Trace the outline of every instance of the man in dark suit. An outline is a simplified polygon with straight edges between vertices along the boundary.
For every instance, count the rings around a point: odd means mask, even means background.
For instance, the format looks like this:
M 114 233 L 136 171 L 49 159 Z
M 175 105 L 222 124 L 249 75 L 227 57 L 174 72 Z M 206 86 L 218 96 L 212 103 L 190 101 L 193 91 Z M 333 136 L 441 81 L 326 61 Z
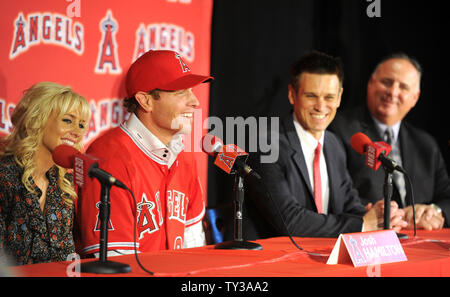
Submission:
M 360 132 L 364 133 L 373 141 L 384 141 L 390 143 L 393 148 L 389 156 L 402 166 L 411 178 L 412 190 L 407 180 L 401 173 L 394 173 L 393 180 L 394 189 L 392 199 L 398 203 L 404 209 L 409 228 L 413 226 L 412 218 L 411 195 L 413 191 L 416 208 L 416 220 L 418 228 L 433 229 L 440 229 L 445 225 L 449 228 L 450 204 L 450 182 L 443 157 L 435 140 L 426 132 L 417 128 L 406 122 L 404 118 L 417 102 L 420 94 L 421 67 L 416 60 L 402 53 L 389 55 L 379 63 L 369 80 L 367 87 L 367 105 L 348 110 L 338 115 L 330 127 L 344 142 L 347 155 L 347 164 L 355 186 L 358 190 L 364 204 L 375 203 L 383 197 L 384 170 L 380 169 L 375 171 L 365 166 L 364 156 L 355 152 L 350 145 L 350 140 L 353 134 Z
M 336 136 L 325 130 L 334 118 L 342 96 L 343 71 L 340 60 L 319 52 L 311 52 L 293 65 L 288 95 L 294 111 L 281 120 L 279 135 L 273 135 L 269 143 L 279 137 L 279 158 L 273 163 L 264 163 L 260 154 L 254 154 L 248 162 L 261 176 L 262 182 L 247 182 L 246 212 L 249 220 L 244 222 L 245 234 L 248 239 L 262 238 L 285 235 L 289 233 L 294 236 L 313 237 L 336 237 L 341 233 L 377 230 L 383 228 L 383 203 L 377 203 L 367 212 L 359 198 L 346 167 L 346 157 L 344 148 Z M 398 231 L 406 223 L 401 219 L 404 214 L 393 202 L 392 207 L 391 225 Z

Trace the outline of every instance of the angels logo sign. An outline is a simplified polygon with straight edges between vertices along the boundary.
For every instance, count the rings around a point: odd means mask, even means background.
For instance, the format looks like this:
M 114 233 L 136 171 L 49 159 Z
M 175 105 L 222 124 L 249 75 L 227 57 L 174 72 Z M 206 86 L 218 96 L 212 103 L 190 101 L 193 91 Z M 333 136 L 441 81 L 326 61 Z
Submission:
M 29 14 L 26 19 L 21 11 L 14 22 L 14 26 L 15 30 L 13 36 L 9 58 L 12 60 L 22 53 L 27 51 L 31 47 L 42 43 L 45 44 L 51 44 L 64 47 L 80 55 L 84 52 L 84 30 L 82 25 L 78 22 L 72 23 L 72 19 L 56 13 L 35 13 Z
M 128 119 L 129 114 L 123 106 L 121 99 L 115 98 L 106 98 L 104 99 L 100 99 L 96 102 L 92 100 L 90 103 L 92 115 L 89 124 L 88 132 L 86 134 L 84 138 L 85 143 L 86 143 L 98 136 L 102 131 L 119 126 L 123 121 Z
M 101 20 L 100 25 L 100 29 L 103 35 L 100 41 L 99 45 L 99 49 L 97 61 L 95 69 L 95 73 L 104 74 L 108 72 L 111 74 L 118 74 L 122 73 L 119 62 L 118 57 L 118 47 L 117 43 L 115 39 L 115 35 L 118 30 L 118 22 L 114 19 L 110 10 L 109 9 L 105 18 Z
M 194 59 L 194 55 L 195 41 L 193 33 L 185 30 L 184 28 L 173 24 L 168 24 L 164 23 L 160 24 L 154 23 L 146 26 L 142 23 L 136 31 L 136 39 L 134 57 L 133 61 L 149 50 L 172 50 L 177 52 L 183 56 L 187 61 L 192 62 Z

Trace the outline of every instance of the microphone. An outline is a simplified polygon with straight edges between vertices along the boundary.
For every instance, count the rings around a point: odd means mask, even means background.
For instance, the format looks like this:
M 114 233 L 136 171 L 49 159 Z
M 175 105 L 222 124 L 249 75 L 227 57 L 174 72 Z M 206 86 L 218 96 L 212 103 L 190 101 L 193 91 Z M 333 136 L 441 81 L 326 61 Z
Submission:
M 74 147 L 64 144 L 58 146 L 53 150 L 52 157 L 54 162 L 58 165 L 64 168 L 72 168 L 74 171 L 74 181 L 78 186 L 83 187 L 88 177 L 91 178 L 95 177 L 102 183 L 109 185 L 114 185 L 124 189 L 128 188 L 121 182 L 115 178 L 109 173 L 99 168 L 98 165 L 97 158 L 81 153 Z
M 249 166 L 245 163 L 249 154 L 244 151 L 237 146 L 233 144 L 224 145 L 221 139 L 211 134 L 207 134 L 201 138 L 201 147 L 204 152 L 211 156 L 215 157 L 214 164 L 220 168 L 224 171 L 229 174 L 233 174 L 237 172 L 242 176 L 246 176 L 250 175 L 260 179 L 262 178 Z
M 397 170 L 403 173 L 406 171 L 400 166 L 393 160 L 387 156 L 393 148 L 385 142 L 381 141 L 376 142 L 372 142 L 368 136 L 360 132 L 358 132 L 351 137 L 350 143 L 353 149 L 357 152 L 366 156 L 366 166 L 376 171 L 382 165 L 391 171 Z
M 416 221 L 414 196 L 412 184 L 409 176 L 407 172 L 393 160 L 387 157 L 392 148 L 389 144 L 381 141 L 377 142 L 372 142 L 368 136 L 360 132 L 358 132 L 352 136 L 350 143 L 353 149 L 359 153 L 366 155 L 366 165 L 376 171 L 382 163 L 386 173 L 384 188 L 383 192 L 385 196 L 385 200 L 384 204 L 385 208 L 384 213 L 384 229 L 389 229 L 390 213 L 390 204 L 389 204 L 392 194 L 392 178 L 391 176 L 394 170 L 396 170 L 404 174 L 407 179 L 410 186 L 411 195 L 410 196 L 413 213 L 414 237 L 416 236 Z M 397 235 L 401 238 L 407 238 L 406 235 L 398 233 Z

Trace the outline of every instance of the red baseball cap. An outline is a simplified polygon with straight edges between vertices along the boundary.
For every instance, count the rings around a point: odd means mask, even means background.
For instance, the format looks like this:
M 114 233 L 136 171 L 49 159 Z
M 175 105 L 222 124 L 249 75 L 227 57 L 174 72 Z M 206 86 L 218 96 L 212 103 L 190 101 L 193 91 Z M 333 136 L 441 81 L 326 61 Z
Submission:
M 148 92 L 155 89 L 159 89 L 165 91 L 173 91 L 191 88 L 198 84 L 212 80 L 214 77 L 192 74 L 189 66 L 185 63 L 180 54 L 174 51 L 166 50 L 150 50 L 141 56 L 131 65 L 126 78 L 126 85 L 128 96 L 133 97 L 137 92 L 142 91 Z

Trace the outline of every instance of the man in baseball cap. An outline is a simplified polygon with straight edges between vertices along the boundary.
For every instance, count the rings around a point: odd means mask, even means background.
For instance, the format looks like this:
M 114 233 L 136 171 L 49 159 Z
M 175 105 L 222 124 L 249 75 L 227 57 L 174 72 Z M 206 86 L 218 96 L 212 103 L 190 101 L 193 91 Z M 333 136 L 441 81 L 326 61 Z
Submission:
M 135 196 L 137 205 L 136 214 L 131 194 L 121 189 L 111 187 L 111 210 L 108 237 L 108 256 L 134 252 L 134 232 L 136 231 L 138 248 L 140 252 L 164 249 L 173 249 L 200 246 L 205 244 L 205 238 L 202 226 L 202 221 L 205 211 L 203 191 L 198 178 L 196 162 L 192 153 L 183 151 L 182 134 L 190 133 L 194 109 L 200 104 L 192 90 L 195 85 L 213 80 L 211 76 L 193 74 L 181 55 L 176 52 L 167 50 L 151 50 L 139 57 L 131 66 L 126 77 L 126 88 L 128 97 L 123 104 L 131 114 L 128 120 L 116 128 L 110 130 L 94 141 L 86 152 L 100 159 L 100 166 L 128 186 Z M 100 196 L 100 187 L 97 181 L 88 181 L 81 194 L 79 201 L 78 214 L 81 243 L 80 251 L 85 254 L 98 255 L 99 246 L 98 215 L 97 203 Z M 133 223 L 136 217 L 137 223 L 135 231 Z
M 150 50 L 139 58 L 131 65 L 126 78 L 126 87 L 129 98 L 125 99 L 125 105 L 128 111 L 135 113 L 138 106 L 144 111 L 139 118 L 145 117 L 148 121 L 147 128 L 164 142 L 167 143 L 177 131 L 188 135 L 191 130 L 192 115 L 195 107 L 199 105 L 198 100 L 192 92 L 192 87 L 204 82 L 212 80 L 212 76 L 207 76 L 192 74 L 190 69 L 179 54 L 173 51 L 165 50 L 154 51 Z M 170 97 L 173 101 L 169 107 L 163 104 L 167 103 L 171 100 L 158 100 L 161 95 Z M 152 114 L 147 114 L 151 109 L 155 109 Z

